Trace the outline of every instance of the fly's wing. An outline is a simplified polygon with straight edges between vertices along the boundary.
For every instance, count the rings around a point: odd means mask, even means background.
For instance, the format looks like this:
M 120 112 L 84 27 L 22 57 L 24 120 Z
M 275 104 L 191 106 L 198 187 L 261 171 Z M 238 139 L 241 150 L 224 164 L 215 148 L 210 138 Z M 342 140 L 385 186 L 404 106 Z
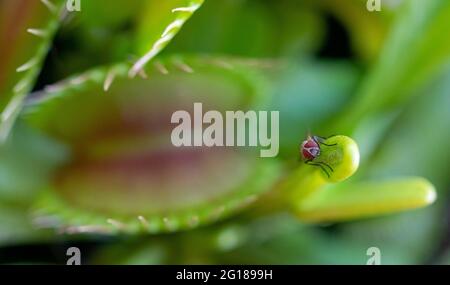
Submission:
M 313 139 L 316 143 L 328 146 L 333 146 L 337 144 L 329 144 L 325 143 L 328 139 L 333 137 L 337 135 L 332 135 L 327 137 L 323 137 L 314 135 L 312 138 L 313 138 Z

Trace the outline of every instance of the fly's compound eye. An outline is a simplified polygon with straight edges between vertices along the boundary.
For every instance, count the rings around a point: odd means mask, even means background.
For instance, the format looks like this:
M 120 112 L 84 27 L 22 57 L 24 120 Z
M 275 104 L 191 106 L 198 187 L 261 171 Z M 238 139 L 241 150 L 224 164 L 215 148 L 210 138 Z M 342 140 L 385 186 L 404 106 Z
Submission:
M 311 155 L 315 157 L 316 157 L 320 154 L 320 150 L 321 149 L 317 148 L 313 147 L 315 148 L 309 148 L 308 150 Z

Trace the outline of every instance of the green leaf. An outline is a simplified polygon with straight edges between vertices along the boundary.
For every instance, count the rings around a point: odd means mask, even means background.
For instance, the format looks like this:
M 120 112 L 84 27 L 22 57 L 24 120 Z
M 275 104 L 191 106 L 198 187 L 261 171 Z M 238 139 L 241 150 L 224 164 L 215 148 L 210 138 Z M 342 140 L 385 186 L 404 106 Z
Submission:
M 55 215 L 61 219 L 60 226 L 68 232 L 98 231 L 103 232 L 125 231 L 130 232 L 148 231 L 152 233 L 190 228 L 228 216 L 256 199 L 258 194 L 268 190 L 278 176 L 278 165 L 274 160 L 258 158 L 259 153 L 230 147 L 189 147 L 177 148 L 171 144 L 171 115 L 178 110 L 192 111 L 194 102 L 202 102 L 205 108 L 220 111 L 257 109 L 265 106 L 267 90 L 261 76 L 241 64 L 228 61 L 226 67 L 209 57 L 175 57 L 157 60 L 154 64 L 146 66 L 144 77 L 128 78 L 129 64 L 122 64 L 90 71 L 52 86 L 32 98 L 23 115 L 24 121 L 70 147 L 72 151 L 72 159 L 58 173 L 35 206 L 38 216 Z
M 203 4 L 204 0 L 168 0 L 164 1 L 149 1 L 146 8 L 144 9 L 145 13 L 141 17 L 142 21 L 138 30 L 138 41 L 144 44 L 138 46 L 145 50 L 147 50 L 143 56 L 135 63 L 130 71 L 130 75 L 134 76 L 170 42 L 175 36 L 185 23 L 192 15 Z M 140 51 L 139 54 L 144 53 Z
M 340 131 L 351 131 L 363 118 L 381 111 L 397 106 L 415 94 L 415 90 L 420 87 L 435 75 L 441 71 L 450 58 L 450 38 L 445 36 L 448 31 L 448 19 L 450 15 L 450 2 L 445 0 L 433 0 L 427 1 L 417 0 L 405 1 L 402 9 L 398 12 L 396 21 L 386 41 L 378 61 L 358 91 L 356 99 L 342 112 L 342 117 L 332 127 Z
M 41 223 L 46 223 L 45 219 L 33 221 L 30 215 L 30 206 L 39 194 L 39 191 L 48 184 L 56 168 L 64 163 L 67 159 L 68 152 L 62 145 L 55 142 L 18 122 L 17 122 L 12 130 L 10 138 L 0 147 L 0 246 L 7 244 L 16 244 L 40 240 L 49 236 L 50 232 L 40 230 Z
M 74 41 L 71 51 L 64 50 L 59 59 L 65 63 L 64 68 L 57 66 L 53 67 L 58 69 L 58 75 L 62 77 L 101 65 L 111 64 L 127 60 L 137 62 L 129 74 L 133 77 L 155 56 L 164 49 L 167 44 L 172 40 L 184 24 L 201 5 L 204 0 L 167 0 L 163 1 L 153 0 L 117 0 L 113 2 L 108 0 L 98 0 L 82 2 L 80 13 L 71 13 L 71 20 L 62 30 L 60 41 Z
M 0 146 L 0 202 L 8 203 L 18 205 L 24 209 L 35 199 L 39 189 L 47 184 L 54 170 L 66 160 L 68 155 L 67 151 L 62 145 L 55 142 L 18 122 L 12 131 L 10 139 Z
M 63 5 L 66 1 L 60 0 L 53 1 L 23 0 L 16 1 L 4 1 L 0 2 L 0 110 L 1 114 L 0 129 L 0 140 L 3 141 L 7 138 L 16 118 L 22 107 L 24 99 L 31 90 L 38 75 L 41 69 L 42 64 L 50 45 L 54 34 L 58 27 Z
M 320 12 L 304 2 L 282 1 L 206 1 L 202 7 L 183 29 L 183 30 L 167 48 L 168 52 L 228 54 L 238 56 L 245 56 L 263 58 L 291 55 L 296 56 L 317 50 L 322 42 L 324 34 L 324 21 L 320 16 Z
M 436 197 L 436 193 L 433 185 L 423 178 L 406 178 L 388 181 L 372 182 L 347 183 L 333 185 L 317 191 L 305 199 L 299 202 L 296 206 L 295 212 L 300 219 L 312 222 L 333 222 L 380 215 L 427 206 L 435 201 Z
M 398 175 L 418 175 L 426 177 L 432 181 L 440 194 L 448 193 L 448 184 L 450 180 L 447 167 L 450 162 L 450 152 L 444 151 L 439 147 L 428 149 L 431 140 L 437 143 L 450 141 L 450 114 L 448 106 L 450 106 L 450 70 L 448 70 L 444 76 L 432 82 L 429 87 L 422 91 L 425 94 L 407 106 L 402 114 L 397 119 L 388 133 L 383 139 L 382 143 L 376 153 L 370 160 L 366 173 L 372 179 L 377 178 L 392 177 Z

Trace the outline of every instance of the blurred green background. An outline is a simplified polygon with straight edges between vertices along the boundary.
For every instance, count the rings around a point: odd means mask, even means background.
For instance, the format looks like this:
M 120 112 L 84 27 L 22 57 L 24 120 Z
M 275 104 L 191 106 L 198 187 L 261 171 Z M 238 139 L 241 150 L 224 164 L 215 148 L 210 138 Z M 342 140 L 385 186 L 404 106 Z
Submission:
M 368 12 L 365 0 L 206 0 L 198 10 L 190 18 L 161 52 L 146 68 L 148 80 L 130 81 L 125 70 L 150 49 L 174 18 L 173 8 L 199 4 L 203 1 L 81 0 L 81 11 L 64 13 L 51 20 L 40 1 L 0 0 L 0 105 L 3 109 L 21 93 L 12 94 L 17 68 L 35 53 L 41 64 L 30 70 L 29 88 L 6 141 L 0 146 L 0 263 L 33 263 L 66 264 L 66 248 L 76 246 L 81 249 L 83 264 L 365 264 L 370 257 L 365 253 L 370 246 L 380 248 L 382 264 L 450 264 L 450 213 L 448 191 L 450 187 L 450 153 L 447 146 L 450 139 L 450 39 L 447 35 L 450 24 L 450 2 L 445 0 L 381 0 L 382 11 Z M 422 177 L 434 184 L 438 199 L 426 208 L 394 213 L 374 213 L 373 217 L 310 223 L 296 217 L 288 207 L 270 211 L 270 198 L 265 200 L 264 194 L 279 191 L 277 183 L 299 166 L 299 145 L 309 131 L 325 136 L 336 134 L 348 135 L 357 142 L 362 156 L 358 172 L 338 187 L 345 187 L 361 181 L 380 183 L 399 177 Z M 278 110 L 280 114 L 280 154 L 274 159 L 256 159 L 251 150 L 225 151 L 174 152 L 168 139 L 171 112 L 191 106 L 197 100 L 217 110 L 242 109 Z M 44 43 L 36 43 L 26 30 L 47 23 L 55 34 L 42 36 Z M 112 230 L 99 225 L 109 217 L 120 217 L 130 230 Z M 143 231 L 135 213 L 136 208 L 146 212 L 154 230 Z M 116 77 L 109 94 L 102 93 L 108 78 Z M 127 160 L 130 153 L 150 159 L 143 161 Z M 130 189 L 139 184 L 149 191 L 143 193 Z M 222 204 L 228 209 L 211 217 Z M 187 66 L 196 72 L 178 74 Z M 170 205 L 188 205 L 188 211 Z M 58 5 L 64 10 L 65 1 L 53 1 Z M 260 199 L 255 203 L 247 203 L 249 198 Z M 171 74 L 163 75 L 165 67 Z

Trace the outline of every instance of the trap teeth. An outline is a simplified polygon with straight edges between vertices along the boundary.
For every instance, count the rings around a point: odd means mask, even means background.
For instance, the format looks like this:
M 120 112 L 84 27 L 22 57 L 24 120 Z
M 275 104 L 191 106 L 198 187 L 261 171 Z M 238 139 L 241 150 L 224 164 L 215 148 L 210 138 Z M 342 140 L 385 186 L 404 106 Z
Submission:
M 55 84 L 55 88 L 45 91 L 28 105 L 21 118 L 27 123 L 54 139 L 62 141 L 70 148 L 77 150 L 69 161 L 57 171 L 50 186 L 35 203 L 34 208 L 44 215 L 57 217 L 62 222 L 54 227 L 75 232 L 87 232 L 95 230 L 113 233 L 149 233 L 172 232 L 193 228 L 222 219 L 250 205 L 260 194 L 270 189 L 279 175 L 279 164 L 274 160 L 258 158 L 260 153 L 234 147 L 177 147 L 172 144 L 169 130 L 174 127 L 170 121 L 172 112 L 191 107 L 194 102 L 203 102 L 213 110 L 246 110 L 259 103 L 266 93 L 260 76 L 244 67 L 228 69 L 210 63 L 210 59 L 199 57 L 159 58 L 157 62 L 171 73 L 165 74 L 151 64 L 145 70 L 147 78 L 129 78 L 125 63 L 109 67 L 92 70 Z M 177 59 L 196 71 L 190 74 L 177 67 Z M 82 123 L 78 115 L 80 108 L 84 110 Z M 179 90 L 183 90 L 183 100 L 178 99 Z M 108 88 L 108 94 L 104 93 L 105 81 Z M 168 126 L 160 127 L 165 121 Z

